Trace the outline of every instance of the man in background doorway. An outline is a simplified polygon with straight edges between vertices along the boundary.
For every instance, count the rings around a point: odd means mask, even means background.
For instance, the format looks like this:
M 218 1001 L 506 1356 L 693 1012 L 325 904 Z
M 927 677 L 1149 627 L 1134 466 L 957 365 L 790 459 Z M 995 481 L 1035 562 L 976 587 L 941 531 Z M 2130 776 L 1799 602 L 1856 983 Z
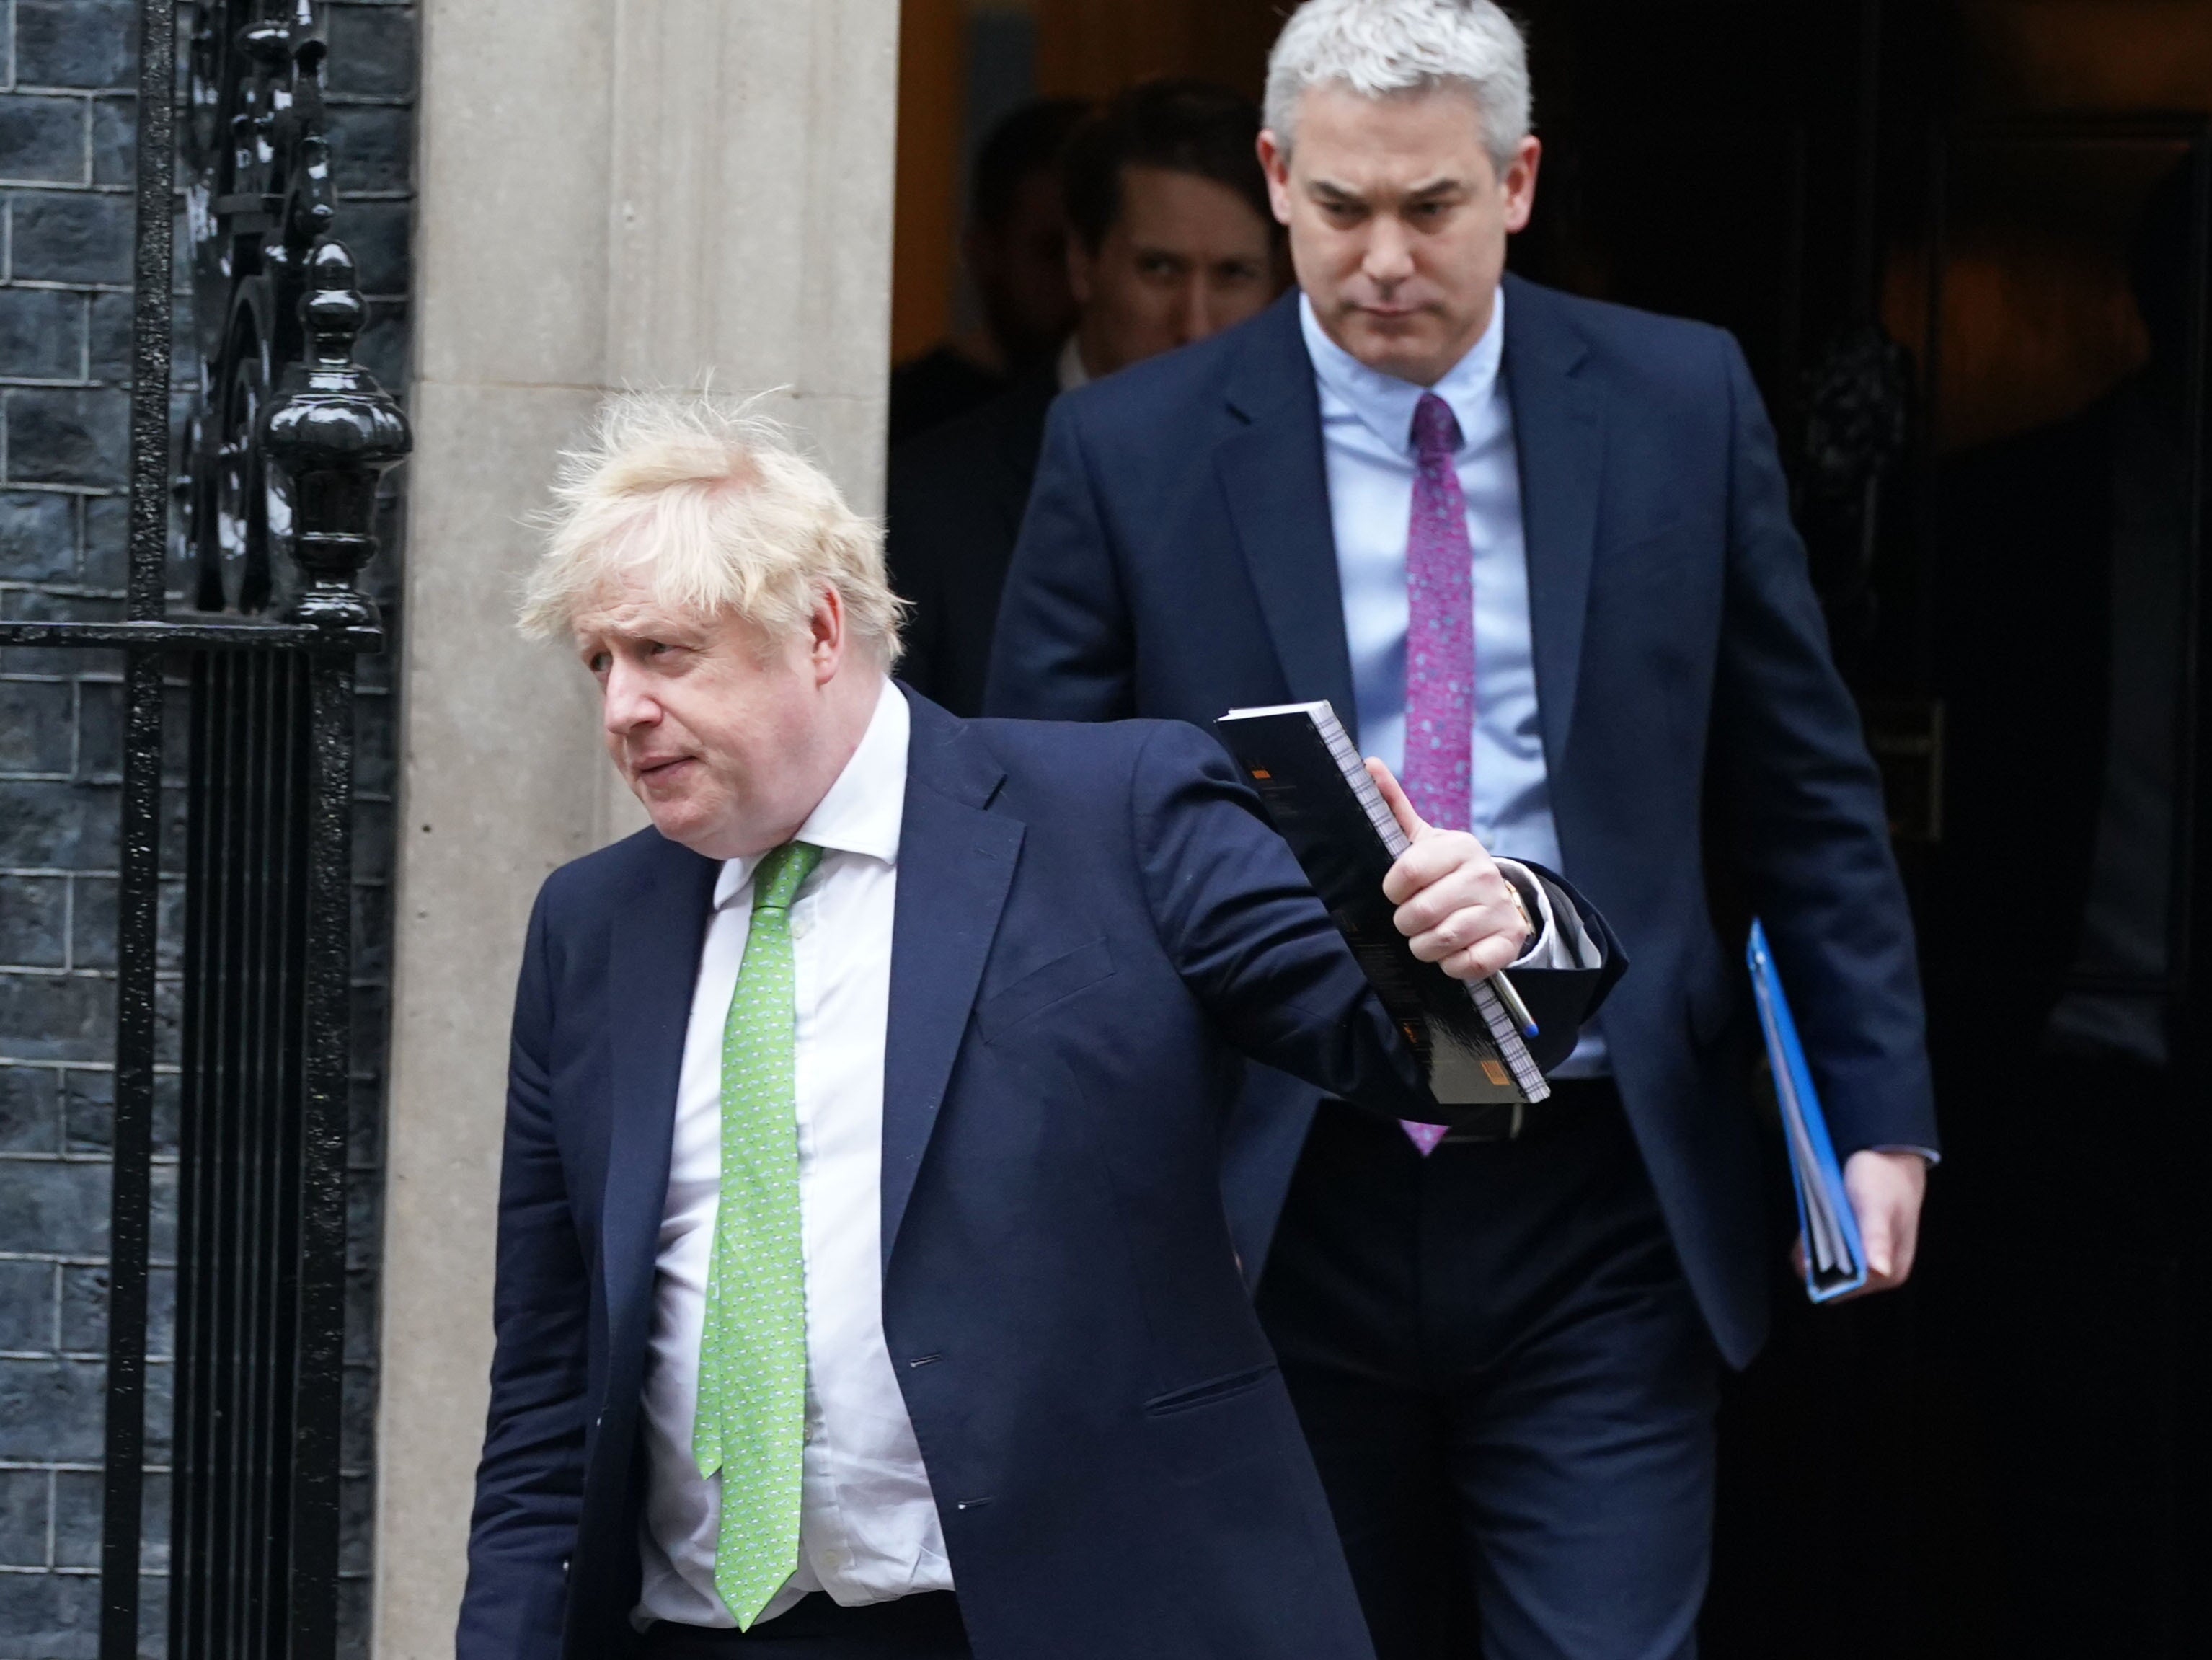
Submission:
M 1260 111 L 1240 94 L 1202 82 L 1176 78 L 1130 88 L 1073 134 L 1061 167 L 1068 234 L 1066 269 L 1079 313 L 1055 354 L 989 404 L 892 450 L 887 493 L 888 551 L 895 587 L 914 605 L 906 633 L 905 678 L 925 694 L 965 717 L 979 714 L 1000 593 L 1025 507 L 1050 404 L 1062 391 L 1247 320 L 1265 307 L 1281 289 L 1279 246 L 1255 148 Z
M 1068 282 L 1066 227 L 1059 171 L 1060 151 L 1089 107 L 1082 100 L 1035 100 L 1012 111 L 992 129 L 979 149 L 970 180 L 969 215 L 962 242 L 963 262 L 982 313 L 981 323 L 893 370 L 890 392 L 889 441 L 894 445 L 988 403 L 1036 363 L 1048 361 L 1074 323 L 1075 304 Z
M 1762 1343 L 1782 1243 L 1767 1238 L 1756 1124 L 1744 1088 L 1742 938 L 1717 936 L 1705 889 L 1708 851 L 1764 921 L 1836 1139 L 1877 1289 L 1907 1275 L 1935 1128 L 1911 927 L 1857 712 L 1833 665 L 1767 420 L 1737 343 L 1717 329 L 1567 296 L 1504 274 L 1507 242 L 1532 211 L 1539 161 L 1522 38 L 1492 0 L 1312 0 L 1288 21 L 1271 55 L 1262 152 L 1302 291 L 1223 337 L 1066 396 L 1054 410 L 998 627 L 987 710 L 1050 720 L 1170 716 L 1206 726 L 1231 707 L 1328 698 L 1372 754 L 1404 765 L 1428 817 L 1563 871 L 1606 910 L 1636 966 L 1543 1102 L 1491 1130 L 1459 1130 L 1431 1148 L 1281 1079 L 1254 1077 L 1231 1144 L 1229 1203 L 1261 1311 L 1320 1466 L 1382 1660 L 1473 1655 L 1493 1660 L 1691 1660 L 1708 1571 L 1718 1359 L 1745 1365 Z

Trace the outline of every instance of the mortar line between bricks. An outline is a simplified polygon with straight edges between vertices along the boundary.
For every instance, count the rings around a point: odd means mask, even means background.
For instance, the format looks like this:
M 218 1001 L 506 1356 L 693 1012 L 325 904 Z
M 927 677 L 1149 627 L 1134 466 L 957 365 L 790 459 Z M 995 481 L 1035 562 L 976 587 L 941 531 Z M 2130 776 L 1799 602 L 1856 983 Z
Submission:
M 95 1073 L 107 1073 L 112 1071 L 112 1061 L 88 1061 L 0 1055 L 0 1067 L 54 1069 Z M 172 1077 L 181 1075 L 181 1065 L 173 1062 L 156 1063 L 155 1076 Z
M 23 277 L 0 278 L 0 289 L 42 293 L 64 292 L 88 297 L 104 286 L 99 279 L 82 277 Z M 10 188 L 22 189 L 20 185 Z
M 30 1460 L 0 1458 L 0 1472 L 46 1471 L 59 1474 L 100 1474 L 105 1468 L 100 1462 L 76 1460 Z M 149 1462 L 144 1467 L 149 1474 L 173 1474 L 171 1466 Z
M 29 194 L 64 194 L 75 197 L 96 196 L 129 197 L 132 192 L 131 185 L 99 185 L 23 179 L 2 180 L 9 189 Z
M 135 93 L 124 88 L 112 87 L 102 88 L 40 83 L 20 83 L 8 89 L 27 95 L 80 97 L 88 100 L 104 99 L 135 106 L 137 100 Z

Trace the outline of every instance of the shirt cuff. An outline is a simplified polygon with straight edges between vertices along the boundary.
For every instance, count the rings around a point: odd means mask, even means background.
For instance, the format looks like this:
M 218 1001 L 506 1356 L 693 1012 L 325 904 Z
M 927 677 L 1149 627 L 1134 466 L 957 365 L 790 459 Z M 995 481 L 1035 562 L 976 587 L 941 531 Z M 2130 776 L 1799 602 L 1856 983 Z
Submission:
M 1922 1146 L 1905 1145 L 1881 1145 L 1864 1150 L 1891 1153 L 1907 1153 L 1920 1156 L 1931 1169 L 1942 1162 L 1941 1154 L 1935 1150 Z
M 1555 903 L 1550 885 L 1517 860 L 1501 857 L 1496 860 L 1499 871 L 1519 894 L 1534 930 L 1522 953 L 1510 968 L 1576 970 L 1602 967 L 1602 953 L 1589 936 L 1573 907 L 1562 900 Z

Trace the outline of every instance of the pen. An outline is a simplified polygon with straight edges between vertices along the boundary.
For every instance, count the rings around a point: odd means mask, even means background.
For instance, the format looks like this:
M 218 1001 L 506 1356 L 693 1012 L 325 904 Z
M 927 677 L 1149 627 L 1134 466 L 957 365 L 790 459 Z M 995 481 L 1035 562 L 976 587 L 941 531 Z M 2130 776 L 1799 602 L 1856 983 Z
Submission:
M 1503 970 L 1492 976 L 1492 982 L 1524 1037 L 1532 1038 L 1539 1035 L 1540 1028 L 1525 1004 Z

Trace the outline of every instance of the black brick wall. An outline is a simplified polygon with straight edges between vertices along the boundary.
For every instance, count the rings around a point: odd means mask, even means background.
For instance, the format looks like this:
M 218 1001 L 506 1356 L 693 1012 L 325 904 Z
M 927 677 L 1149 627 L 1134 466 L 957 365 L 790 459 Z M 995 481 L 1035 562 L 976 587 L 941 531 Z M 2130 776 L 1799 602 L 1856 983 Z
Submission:
M 94 1654 L 96 1619 L 112 1052 L 114 882 L 119 751 L 119 665 L 106 654 L 0 652 L 0 1660 L 64 1660 Z M 0 0 L 0 616 L 112 617 L 124 584 L 136 7 L 116 0 Z M 356 1025 L 346 1441 L 344 1652 L 367 1651 L 384 1052 L 387 1022 L 395 722 L 389 655 L 364 663 L 358 711 Z M 416 16 L 411 4 L 337 0 L 328 7 L 333 144 L 342 204 L 337 232 L 355 251 L 373 307 L 360 356 L 404 400 Z M 173 1037 L 179 987 L 165 981 L 152 1306 L 145 1653 L 163 1653 L 177 1106 Z M 367 579 L 397 634 L 400 474 L 386 487 L 383 553 Z M 166 868 L 181 860 L 182 688 L 173 690 Z M 180 943 L 181 897 L 170 884 L 163 911 L 163 973 L 173 976 Z M 191 342 L 179 339 L 179 407 L 198 370 Z

